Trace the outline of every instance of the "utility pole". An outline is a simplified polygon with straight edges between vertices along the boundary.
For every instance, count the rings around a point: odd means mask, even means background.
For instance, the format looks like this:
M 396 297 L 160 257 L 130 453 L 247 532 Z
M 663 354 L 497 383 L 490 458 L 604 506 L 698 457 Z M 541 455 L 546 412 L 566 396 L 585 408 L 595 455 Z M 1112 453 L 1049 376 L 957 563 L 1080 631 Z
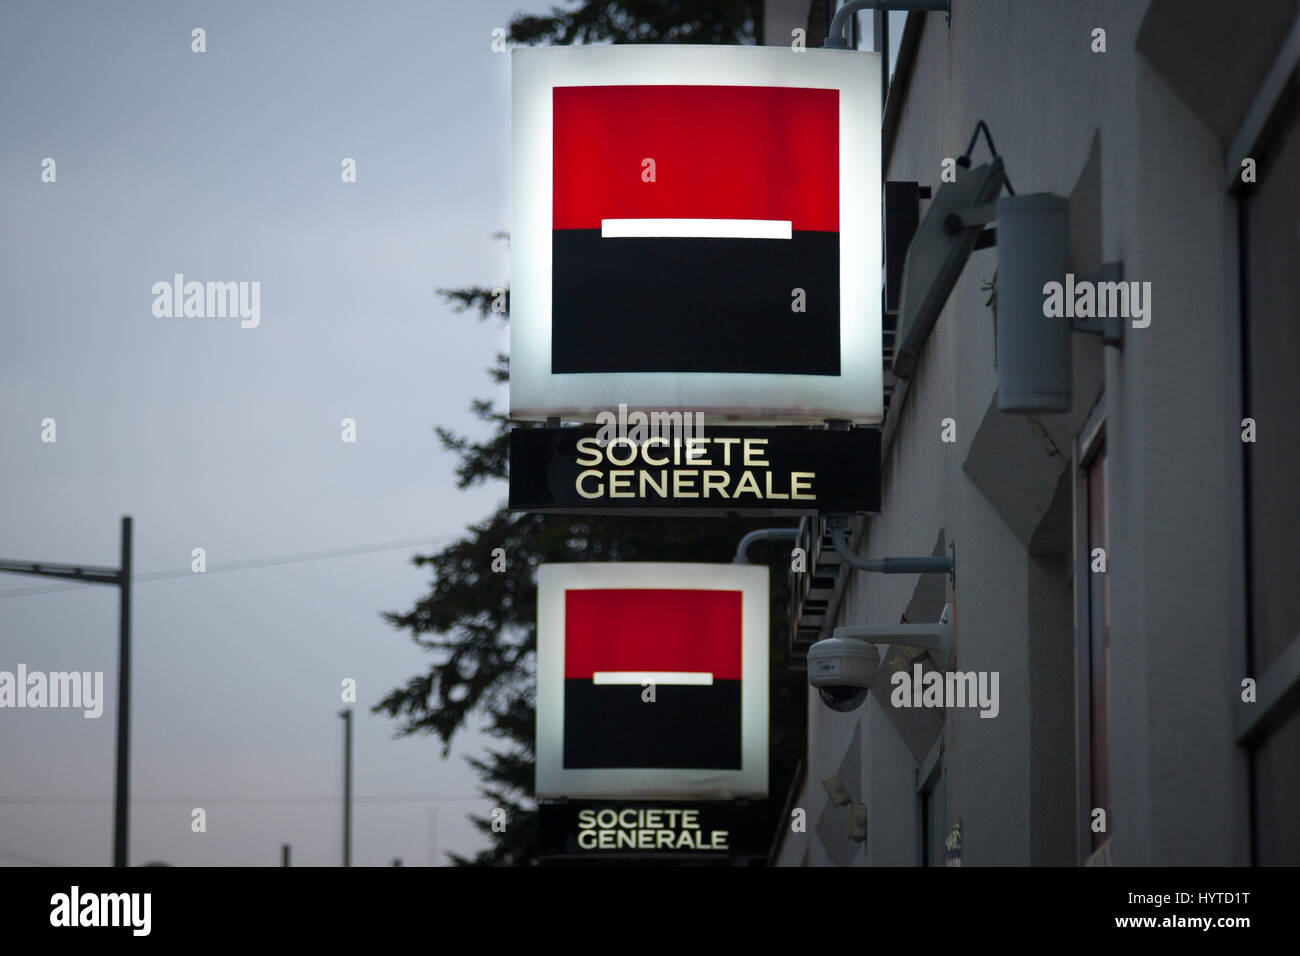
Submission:
M 351 824 L 352 778 L 351 768 L 352 760 L 352 709 L 348 708 L 340 712 L 339 716 L 344 720 L 345 729 L 344 742 L 344 797 L 343 820 L 343 867 L 351 867 Z
M 119 587 L 119 651 L 114 816 L 113 865 L 120 868 L 128 865 L 130 704 L 130 624 L 132 557 L 132 518 L 124 515 L 121 520 L 121 565 L 117 568 L 42 562 L 36 563 L 0 559 L 0 572 L 6 572 L 59 578 L 94 584 L 108 584 Z M 18 691 L 25 694 L 25 688 Z
M 429 867 L 438 866 L 437 846 L 438 810 L 435 805 L 431 810 L 431 814 L 429 834 Z
M 119 602 L 119 639 L 117 756 L 115 793 L 114 866 L 128 867 L 129 768 L 130 732 L 131 622 L 132 518 L 126 515 L 122 519 Z

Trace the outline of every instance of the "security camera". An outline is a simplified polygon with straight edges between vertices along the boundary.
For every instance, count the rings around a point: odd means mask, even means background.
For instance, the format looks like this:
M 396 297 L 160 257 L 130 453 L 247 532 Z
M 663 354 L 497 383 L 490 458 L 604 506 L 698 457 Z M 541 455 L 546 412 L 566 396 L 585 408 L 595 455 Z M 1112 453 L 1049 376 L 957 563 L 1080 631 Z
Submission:
M 850 712 L 861 706 L 878 678 L 880 662 L 879 645 L 903 645 L 937 653 L 943 668 L 947 668 L 952 645 L 951 606 L 947 604 L 937 624 L 903 624 L 836 627 L 832 637 L 813 644 L 807 654 L 807 672 L 810 685 L 817 688 L 824 703 L 836 712 Z
M 879 670 L 879 652 L 876 645 L 859 640 L 833 637 L 811 645 L 807 658 L 807 671 L 810 684 L 818 689 L 824 704 L 838 712 L 851 712 L 862 705 L 871 687 L 875 684 Z

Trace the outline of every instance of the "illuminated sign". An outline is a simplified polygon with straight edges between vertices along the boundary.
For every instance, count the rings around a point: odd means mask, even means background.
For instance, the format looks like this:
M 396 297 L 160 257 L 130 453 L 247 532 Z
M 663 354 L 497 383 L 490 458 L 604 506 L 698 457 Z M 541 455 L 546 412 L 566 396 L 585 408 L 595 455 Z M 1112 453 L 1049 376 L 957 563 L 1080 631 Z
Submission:
M 637 802 L 603 803 L 591 802 L 541 803 L 539 807 L 538 852 L 540 857 L 559 857 L 766 856 L 771 826 L 765 801 L 746 803 L 720 802 Z
M 591 422 L 597 410 L 626 405 L 703 412 L 709 419 L 755 423 L 819 423 L 829 418 L 876 424 L 882 420 L 880 94 L 875 54 L 763 47 L 601 45 L 512 51 L 513 190 L 510 406 L 515 420 L 561 417 Z
M 558 428 L 514 428 L 509 437 L 511 510 L 627 514 L 653 512 L 705 515 L 736 514 L 782 516 L 879 512 L 880 503 L 880 430 L 871 427 L 839 430 L 732 426 L 705 429 L 703 435 L 666 434 L 604 438 L 596 425 Z
M 576 843 L 580 849 L 691 850 L 728 850 L 728 831 L 716 829 L 704 830 L 699 822 L 700 810 L 674 808 L 648 809 L 597 810 L 589 808 L 578 811 Z
M 603 564 L 549 564 L 538 568 L 538 666 L 536 790 L 538 797 L 665 797 L 717 799 L 766 795 L 768 755 L 768 570 L 756 566 L 630 562 Z

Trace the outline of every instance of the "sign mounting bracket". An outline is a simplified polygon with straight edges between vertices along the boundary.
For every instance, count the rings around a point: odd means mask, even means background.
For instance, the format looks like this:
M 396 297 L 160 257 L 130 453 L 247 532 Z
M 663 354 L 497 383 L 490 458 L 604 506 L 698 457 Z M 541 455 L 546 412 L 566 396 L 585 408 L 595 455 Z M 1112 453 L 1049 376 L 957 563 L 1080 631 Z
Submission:
M 914 11 L 931 11 L 942 12 L 950 18 L 951 12 L 951 0 L 851 0 L 835 13 L 823 44 L 823 49 L 849 49 L 846 28 L 852 16 L 864 10 L 909 12 Z

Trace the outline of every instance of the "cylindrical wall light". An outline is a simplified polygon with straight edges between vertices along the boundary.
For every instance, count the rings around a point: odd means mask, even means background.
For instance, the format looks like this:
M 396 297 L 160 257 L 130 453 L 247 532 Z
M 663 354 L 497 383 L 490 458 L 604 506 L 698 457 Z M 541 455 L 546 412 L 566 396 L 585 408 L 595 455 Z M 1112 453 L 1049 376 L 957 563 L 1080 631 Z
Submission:
M 1045 283 L 1064 283 L 1068 261 L 1068 203 L 1065 198 L 1045 193 L 1002 197 L 996 205 L 998 263 L 996 311 L 999 388 L 999 411 L 1022 414 L 1067 412 L 1071 406 L 1071 321 L 1066 317 L 1045 317 Z

